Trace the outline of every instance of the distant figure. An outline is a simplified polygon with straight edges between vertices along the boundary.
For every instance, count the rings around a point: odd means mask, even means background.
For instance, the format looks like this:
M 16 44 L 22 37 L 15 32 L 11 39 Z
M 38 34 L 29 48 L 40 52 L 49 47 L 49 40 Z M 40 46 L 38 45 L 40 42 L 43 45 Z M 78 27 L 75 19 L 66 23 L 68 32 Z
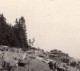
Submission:
M 48 63 L 51 70 L 53 70 L 53 63 L 51 61 Z
M 56 62 L 54 63 L 54 67 L 56 70 L 58 66 Z

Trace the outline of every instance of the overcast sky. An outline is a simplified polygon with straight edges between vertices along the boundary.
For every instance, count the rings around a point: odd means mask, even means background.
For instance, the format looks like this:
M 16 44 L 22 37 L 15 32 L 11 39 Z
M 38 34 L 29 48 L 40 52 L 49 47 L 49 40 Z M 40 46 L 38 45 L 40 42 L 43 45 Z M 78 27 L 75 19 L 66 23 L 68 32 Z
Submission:
M 64 52 L 69 53 L 69 55 L 74 57 L 76 58 L 80 58 L 80 0 L 0 0 L 0 13 L 3 13 L 6 18 L 7 18 L 7 22 L 14 24 L 15 20 L 15 18 L 19 18 L 20 16 L 24 16 L 26 20 L 26 23 L 28 31 L 27 30 L 28 34 L 28 38 L 35 38 L 36 42 L 35 40 L 35 45 L 33 46 L 38 47 L 39 47 L 45 50 L 49 50 L 56 49 L 62 50 Z

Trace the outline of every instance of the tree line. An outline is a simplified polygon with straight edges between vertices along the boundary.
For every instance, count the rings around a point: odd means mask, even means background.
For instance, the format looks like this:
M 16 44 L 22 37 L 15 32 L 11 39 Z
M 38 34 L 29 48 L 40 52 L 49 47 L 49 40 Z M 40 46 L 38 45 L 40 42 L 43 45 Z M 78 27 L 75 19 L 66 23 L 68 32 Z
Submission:
M 6 19 L 3 14 L 0 14 L 0 45 L 4 45 L 14 47 L 18 47 L 25 48 L 26 47 L 27 49 L 28 45 L 27 38 L 26 27 L 25 20 L 23 16 L 18 19 L 15 20 L 15 25 L 12 26 L 12 25 L 6 22 Z

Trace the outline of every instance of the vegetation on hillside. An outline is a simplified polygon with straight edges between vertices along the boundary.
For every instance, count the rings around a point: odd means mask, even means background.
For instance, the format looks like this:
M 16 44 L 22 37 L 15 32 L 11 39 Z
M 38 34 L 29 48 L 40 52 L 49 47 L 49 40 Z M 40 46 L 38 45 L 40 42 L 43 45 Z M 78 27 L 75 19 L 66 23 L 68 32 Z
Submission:
M 22 17 L 18 19 L 16 19 L 15 24 L 13 27 L 10 23 L 8 23 L 7 24 L 6 19 L 3 14 L 0 14 L 0 45 L 4 45 L 14 47 L 18 47 L 25 48 L 23 47 L 27 48 L 28 46 L 27 39 L 26 26 L 24 17 Z

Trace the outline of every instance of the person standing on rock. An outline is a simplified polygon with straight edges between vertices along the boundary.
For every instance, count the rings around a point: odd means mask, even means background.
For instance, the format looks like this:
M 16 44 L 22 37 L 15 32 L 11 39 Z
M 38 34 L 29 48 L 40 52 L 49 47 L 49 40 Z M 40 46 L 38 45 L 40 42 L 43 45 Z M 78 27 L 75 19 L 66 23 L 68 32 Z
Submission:
M 54 70 L 53 64 L 51 60 L 49 63 L 48 63 L 51 70 Z
M 56 62 L 54 64 L 54 68 L 55 70 L 53 71 L 57 71 L 57 68 L 58 66 Z

